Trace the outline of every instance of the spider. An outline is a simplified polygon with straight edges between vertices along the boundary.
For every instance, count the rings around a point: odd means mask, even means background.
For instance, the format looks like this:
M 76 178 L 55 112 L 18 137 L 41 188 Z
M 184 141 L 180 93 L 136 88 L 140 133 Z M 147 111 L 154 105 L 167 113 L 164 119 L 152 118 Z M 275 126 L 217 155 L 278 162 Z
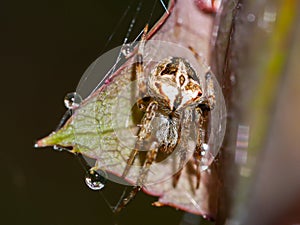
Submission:
M 182 128 L 184 127 L 188 130 L 190 122 L 193 118 L 197 121 L 199 129 L 196 134 L 197 138 L 196 146 L 193 154 L 195 167 L 197 172 L 197 182 L 196 187 L 199 188 L 200 176 L 200 167 L 201 153 L 204 149 L 204 145 L 206 140 L 205 133 L 209 112 L 214 108 L 215 100 L 213 80 L 210 71 L 206 73 L 205 78 L 207 87 L 204 95 L 197 73 L 187 60 L 181 57 L 169 57 L 164 59 L 159 62 L 151 73 L 144 76 L 143 60 L 144 50 L 148 28 L 146 24 L 140 43 L 137 50 L 136 57 L 135 69 L 137 80 L 137 96 L 146 96 L 139 99 L 137 103 L 138 108 L 145 113 L 139 125 L 140 128 L 137 134 L 137 139 L 134 148 L 132 149 L 125 168 L 121 177 L 125 178 L 145 141 L 149 139 L 153 131 L 152 126 L 155 117 L 164 117 L 166 122 L 160 127 L 160 130 L 155 131 L 156 136 L 155 140 L 151 142 L 150 149 L 147 151 L 145 159 L 134 187 L 127 197 L 120 200 L 114 211 L 119 212 L 130 202 L 143 187 L 146 181 L 151 164 L 155 161 L 159 152 L 167 154 L 172 153 L 180 141 Z M 180 169 L 185 165 L 187 150 L 180 150 Z M 180 171 L 174 176 L 173 184 L 175 187 L 180 176 Z M 196 52 L 190 47 L 196 58 L 200 59 Z M 90 172 L 96 171 L 97 167 L 93 167 Z

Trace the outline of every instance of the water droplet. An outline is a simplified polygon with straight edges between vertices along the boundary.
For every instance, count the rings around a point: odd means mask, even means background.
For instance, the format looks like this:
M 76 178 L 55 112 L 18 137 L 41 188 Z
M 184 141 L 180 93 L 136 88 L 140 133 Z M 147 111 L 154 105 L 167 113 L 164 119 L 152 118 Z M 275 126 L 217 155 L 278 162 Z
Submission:
M 77 108 L 80 104 L 82 100 L 81 96 L 75 92 L 71 92 L 73 93 L 69 93 L 65 96 L 64 101 L 65 107 L 69 109 L 73 109 Z
M 107 175 L 105 171 L 101 170 L 97 170 L 97 173 L 96 171 L 90 172 L 92 171 L 88 171 L 85 177 L 85 182 L 90 189 L 95 190 L 100 190 L 104 188 L 107 181 Z
M 204 151 L 209 151 L 209 145 L 205 143 L 204 142 L 202 146 Z
M 54 145 L 53 148 L 54 150 L 59 151 L 65 151 L 63 150 L 68 151 L 71 149 L 68 149 L 68 148 L 57 145 Z
M 129 44 L 124 44 L 121 49 L 121 52 L 124 56 L 126 59 L 133 51 L 133 47 Z

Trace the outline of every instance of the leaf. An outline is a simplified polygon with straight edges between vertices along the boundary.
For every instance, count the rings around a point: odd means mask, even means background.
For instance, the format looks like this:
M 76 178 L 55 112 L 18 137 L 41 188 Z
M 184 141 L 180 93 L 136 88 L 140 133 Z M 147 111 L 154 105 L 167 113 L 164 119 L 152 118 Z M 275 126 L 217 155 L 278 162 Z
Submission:
M 73 152 L 79 152 L 86 156 L 96 159 L 100 167 L 115 175 L 120 176 L 124 170 L 132 148 L 135 142 L 135 138 L 133 138 L 137 131 L 137 125 L 141 116 L 132 104 L 132 93 L 134 88 L 131 84 L 133 74 L 130 65 L 133 62 L 129 60 L 126 65 L 117 71 L 109 80 L 106 84 L 101 87 L 91 96 L 84 100 L 80 107 L 76 109 L 72 116 L 62 128 L 37 142 L 38 147 L 50 146 L 57 145 L 67 147 L 73 147 Z M 143 190 L 147 193 L 151 195 L 159 196 L 159 201 L 153 204 L 157 206 L 167 205 L 211 218 L 215 217 L 216 211 L 216 195 L 218 187 L 218 179 L 214 171 L 214 166 L 207 170 L 201 174 L 200 187 L 196 190 L 196 175 L 191 162 L 188 162 L 183 170 L 176 188 L 173 185 L 173 179 L 166 179 L 168 171 L 172 170 L 172 166 L 170 163 L 160 164 L 160 172 L 153 175 L 149 174 L 148 180 L 153 181 L 147 183 Z M 188 48 L 192 47 L 202 58 L 208 61 L 210 37 L 213 23 L 213 16 L 201 12 L 192 0 L 179 0 L 177 1 L 171 1 L 169 9 L 170 15 L 166 14 L 148 34 L 148 38 L 176 43 Z M 139 173 L 143 158 L 137 158 L 133 167 L 126 178 L 130 183 L 135 183 Z M 195 149 L 191 143 L 190 150 Z M 157 54 L 162 54 L 162 52 L 157 52 Z
M 73 152 L 78 152 L 84 155 L 97 160 L 101 167 L 120 176 L 125 167 L 127 160 L 132 149 L 127 146 L 133 146 L 129 139 L 123 138 L 122 134 L 126 134 L 131 128 L 134 135 L 137 131 L 137 127 L 133 120 L 133 114 L 128 114 L 131 110 L 131 105 L 130 93 L 132 92 L 130 84 L 132 75 L 131 70 L 123 69 L 119 74 L 114 76 L 109 84 L 105 85 L 82 103 L 74 112 L 72 116 L 61 129 L 51 134 L 47 137 L 37 142 L 38 147 L 58 145 L 64 147 L 73 147 Z M 129 95 L 124 96 L 124 87 Z M 123 120 L 126 120 L 127 125 L 121 125 Z M 122 115 L 130 115 L 125 119 Z M 132 177 L 138 177 L 135 173 Z M 117 117 L 113 114 L 118 113 Z M 135 171 L 131 169 L 131 173 Z M 117 105 L 118 111 L 115 108 Z M 136 140 L 131 138 L 131 141 Z M 128 177 L 129 179 L 131 174 Z

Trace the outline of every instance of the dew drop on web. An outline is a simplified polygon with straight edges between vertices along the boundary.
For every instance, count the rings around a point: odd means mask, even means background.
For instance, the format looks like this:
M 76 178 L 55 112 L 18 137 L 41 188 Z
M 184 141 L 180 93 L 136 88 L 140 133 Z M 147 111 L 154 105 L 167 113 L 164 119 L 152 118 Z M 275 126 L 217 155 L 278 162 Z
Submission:
M 85 178 L 85 182 L 88 187 L 92 190 L 99 191 L 97 190 L 102 190 L 104 188 L 107 181 L 107 175 L 104 171 L 100 170 L 97 170 L 97 172 L 95 171 L 92 172 L 90 171 L 87 172 Z
M 121 52 L 124 56 L 126 58 L 132 53 L 134 49 L 133 48 L 131 44 L 124 44 L 121 48 Z
M 64 101 L 65 107 L 68 109 L 73 109 L 77 108 L 80 104 L 82 100 L 81 96 L 77 93 L 75 92 L 71 92 L 73 93 L 69 93 L 65 96 Z

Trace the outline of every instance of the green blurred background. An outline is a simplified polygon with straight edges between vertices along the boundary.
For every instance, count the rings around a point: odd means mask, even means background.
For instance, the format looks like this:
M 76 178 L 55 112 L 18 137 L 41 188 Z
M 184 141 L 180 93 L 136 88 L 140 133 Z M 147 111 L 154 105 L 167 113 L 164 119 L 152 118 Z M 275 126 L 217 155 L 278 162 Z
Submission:
M 49 134 L 56 126 L 65 111 L 63 100 L 66 93 L 74 91 L 78 82 L 86 68 L 100 55 L 106 42 L 114 30 L 130 1 L 124 0 L 98 1 L 94 0 L 80 1 L 29 0 L 25 1 L 1 1 L 1 63 L 2 78 L 1 87 L 2 96 L 1 117 L 2 122 L 1 149 L 1 185 L 0 224 L 60 225 L 127 224 L 178 224 L 182 217 L 182 212 L 166 207 L 158 210 L 150 205 L 156 198 L 147 196 L 141 193 L 136 197 L 134 204 L 130 204 L 119 217 L 115 218 L 100 195 L 88 189 L 84 182 L 84 176 L 85 172 L 75 157 L 65 152 L 55 152 L 51 148 L 39 149 L 32 148 L 35 140 Z M 106 51 L 122 43 L 135 10 L 136 3 L 134 2 L 131 9 L 107 47 Z M 138 34 L 148 19 L 155 0 L 143 1 L 143 6 L 131 36 L 131 40 Z M 151 21 L 152 23 L 162 15 L 163 10 L 159 2 Z

